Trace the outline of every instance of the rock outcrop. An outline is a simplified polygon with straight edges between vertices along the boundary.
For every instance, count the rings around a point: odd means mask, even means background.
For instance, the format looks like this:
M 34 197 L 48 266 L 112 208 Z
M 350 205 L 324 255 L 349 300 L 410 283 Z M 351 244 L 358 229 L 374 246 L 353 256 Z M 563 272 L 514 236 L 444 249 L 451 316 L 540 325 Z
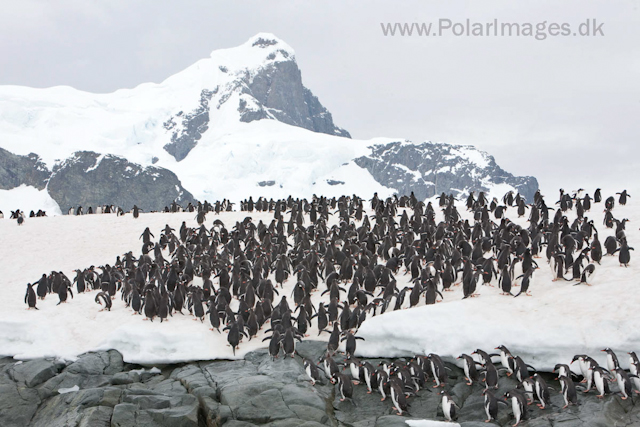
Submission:
M 538 181 L 532 176 L 515 176 L 505 171 L 497 165 L 494 157 L 471 146 L 466 146 L 426 142 L 418 144 L 399 142 L 371 146 L 371 154 L 354 159 L 356 164 L 368 170 L 375 180 L 381 184 L 394 189 L 400 195 L 409 194 L 412 190 L 418 199 L 424 199 L 442 193 L 458 195 L 467 194 L 471 191 L 487 191 L 493 186 L 504 184 L 512 186 L 529 202 L 533 202 L 533 196 L 538 187 Z
M 244 360 L 196 362 L 180 365 L 169 365 L 151 369 L 124 363 L 121 354 L 114 350 L 83 354 L 73 363 L 45 359 L 17 362 L 9 358 L 0 358 L 0 424 L 4 427 L 55 427 L 59 426 L 98 427 L 251 427 L 255 426 L 296 427 L 348 426 L 353 427 L 405 427 L 405 420 L 418 419 L 443 420 L 441 398 L 429 385 L 416 396 L 410 398 L 410 415 L 396 416 L 390 401 L 381 402 L 378 394 L 367 394 L 365 385 L 354 386 L 353 402 L 339 400 L 340 393 L 325 378 L 312 387 L 298 357 L 273 359 L 263 350 L 248 353 Z M 639 425 L 640 411 L 630 399 L 625 401 L 618 396 L 607 396 L 604 400 L 597 399 L 594 392 L 579 397 L 581 405 L 562 410 L 564 403 L 561 395 L 553 391 L 550 408 L 542 410 L 533 405 L 528 408 L 528 426 L 598 427 Z M 460 407 L 458 423 L 463 427 L 475 427 L 486 425 L 481 384 L 465 385 L 464 372 L 454 365 L 446 364 L 449 371 L 446 389 Z M 299 355 L 318 362 L 326 347 L 324 342 L 304 341 L 297 346 Z M 500 405 L 498 420 L 491 425 L 507 426 L 513 423 L 510 405 Z M 501 376 L 496 396 L 516 387 L 516 380 Z M 549 384 L 554 383 L 553 376 L 544 374 Z M 375 367 L 380 360 L 369 360 Z
M 16 155 L 0 147 L 0 189 L 7 190 L 23 185 L 33 186 L 41 191 L 45 186 L 50 174 L 49 170 L 36 154 L 32 153 L 26 156 Z
M 193 202 L 194 198 L 182 185 L 174 173 L 166 169 L 153 166 L 143 167 L 115 155 L 100 155 L 93 152 L 84 151 L 75 153 L 72 157 L 55 166 L 47 186 L 48 192 L 64 212 L 70 207 L 83 206 L 97 206 L 105 204 L 113 204 L 129 211 L 135 204 L 145 211 L 160 210 L 174 201 L 181 203 Z

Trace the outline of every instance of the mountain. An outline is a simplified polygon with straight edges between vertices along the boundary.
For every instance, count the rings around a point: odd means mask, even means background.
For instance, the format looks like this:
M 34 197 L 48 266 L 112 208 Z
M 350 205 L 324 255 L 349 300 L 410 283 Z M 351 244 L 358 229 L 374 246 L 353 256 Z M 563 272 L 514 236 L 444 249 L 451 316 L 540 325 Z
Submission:
M 413 191 L 420 197 L 428 197 L 436 191 L 460 193 L 485 190 L 498 196 L 508 189 L 518 190 L 530 200 L 538 184 L 533 177 L 514 177 L 498 167 L 490 156 L 471 148 L 444 144 L 412 143 L 401 139 L 379 138 L 364 141 L 351 139 L 350 133 L 334 124 L 332 115 L 303 83 L 293 49 L 272 34 L 260 33 L 236 48 L 219 50 L 160 83 L 147 83 L 106 94 L 95 94 L 61 86 L 44 89 L 0 85 L 0 161 L 0 189 L 11 189 L 23 184 L 46 189 L 64 211 L 77 204 L 113 203 L 128 208 L 134 203 L 146 210 L 159 209 L 177 198 L 181 201 L 233 199 L 262 195 L 268 197 L 356 194 L 367 196 L 376 191 L 382 196 Z M 150 183 L 162 190 L 150 192 Z

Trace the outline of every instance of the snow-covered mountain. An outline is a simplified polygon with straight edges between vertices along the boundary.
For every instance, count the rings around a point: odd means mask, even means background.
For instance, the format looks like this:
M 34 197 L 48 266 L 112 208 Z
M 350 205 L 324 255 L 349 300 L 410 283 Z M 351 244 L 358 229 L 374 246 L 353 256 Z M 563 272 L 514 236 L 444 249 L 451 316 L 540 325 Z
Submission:
M 427 197 L 439 192 L 489 191 L 501 196 L 507 189 L 515 189 L 529 199 L 537 187 L 535 177 L 516 178 L 500 169 L 490 156 L 473 148 L 429 143 L 416 144 L 398 139 L 353 140 L 347 131 L 335 125 L 331 114 L 303 84 L 293 49 L 274 35 L 261 33 L 235 48 L 214 51 L 211 55 L 160 83 L 149 83 L 107 94 L 94 94 L 67 87 L 41 89 L 13 86 L 0 86 L 0 148 L 0 189 L 11 189 L 23 184 L 46 189 L 64 211 L 71 206 L 113 202 L 128 210 L 134 202 L 146 209 L 159 209 L 176 198 L 182 201 L 229 198 L 234 199 L 262 195 L 268 197 L 356 194 L 367 196 L 376 191 L 383 196 L 415 190 L 418 197 Z M 149 196 L 147 177 L 162 189 L 154 200 Z

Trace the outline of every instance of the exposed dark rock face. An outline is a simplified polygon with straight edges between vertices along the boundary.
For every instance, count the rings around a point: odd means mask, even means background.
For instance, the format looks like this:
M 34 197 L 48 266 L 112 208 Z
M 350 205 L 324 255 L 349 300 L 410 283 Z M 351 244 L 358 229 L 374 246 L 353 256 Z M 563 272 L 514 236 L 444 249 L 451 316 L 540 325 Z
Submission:
M 389 398 L 381 403 L 379 393 L 367 394 L 365 385 L 354 385 L 353 405 L 350 401 L 340 402 L 340 392 L 323 377 L 314 387 L 309 382 L 299 357 L 273 359 L 263 350 L 248 353 L 244 360 L 199 362 L 148 369 L 124 363 L 119 352 L 111 350 L 84 354 L 72 363 L 43 359 L 15 363 L 11 358 L 0 358 L 0 424 L 4 427 L 76 426 L 81 427 L 174 427 L 251 427 L 255 426 L 294 427 L 348 426 L 353 427 L 406 427 L 405 420 L 418 419 L 443 420 L 441 398 L 430 384 L 416 396 L 409 398 L 410 415 L 396 416 Z M 624 401 L 618 396 L 608 396 L 601 400 L 592 392 L 578 396 L 580 405 L 562 409 L 564 402 L 558 391 L 552 391 L 550 407 L 542 410 L 533 405 L 529 406 L 527 426 L 599 427 L 639 425 L 640 409 L 629 400 Z M 458 423 L 464 427 L 484 426 L 483 384 L 466 385 L 463 372 L 457 366 L 447 363 L 448 376 L 446 389 L 460 408 Z M 324 342 L 304 341 L 297 346 L 301 356 L 318 362 L 326 347 Z M 514 421 L 510 405 L 499 405 L 498 420 L 489 425 L 510 426 Z M 496 396 L 516 387 L 516 380 L 501 376 Z M 543 374 L 549 386 L 555 383 L 554 376 Z M 368 359 L 375 367 L 382 359 Z
M 35 187 L 39 190 L 43 190 L 49 177 L 50 172 L 46 166 L 35 153 L 31 153 L 26 156 L 16 155 L 4 149 L 0 148 L 0 189 L 9 190 L 24 184 Z
M 258 103 L 251 108 L 247 107 L 246 101 L 241 100 L 239 108 L 241 115 L 241 121 L 246 122 L 268 118 L 275 119 L 284 123 L 304 128 L 312 131 L 350 138 L 350 134 L 345 130 L 334 125 L 331 113 L 323 106 L 310 90 L 303 86 L 300 71 L 295 61 L 276 62 L 261 70 L 251 80 L 250 76 L 245 77 L 242 93 L 252 96 Z
M 355 163 L 368 170 L 376 181 L 397 191 L 400 195 L 409 194 L 412 190 L 418 199 L 428 198 L 443 192 L 456 195 L 468 194 L 469 191 L 487 191 L 490 185 L 499 184 L 508 184 L 514 187 L 528 202 L 532 202 L 534 193 L 538 188 L 537 180 L 531 176 L 518 177 L 506 172 L 497 165 L 493 157 L 470 146 L 431 143 L 411 144 L 400 142 L 393 142 L 388 144 L 372 146 L 372 154 L 355 159 Z
M 168 153 L 175 157 L 177 161 L 182 161 L 196 145 L 201 138 L 203 133 L 208 130 L 209 119 L 209 102 L 213 96 L 219 91 L 217 87 L 213 90 L 202 89 L 199 105 L 190 113 L 179 112 L 164 123 L 164 128 L 168 131 L 172 131 L 171 142 L 163 147 Z
M 94 152 L 77 152 L 70 158 L 55 166 L 48 185 L 48 192 L 65 213 L 69 207 L 84 206 L 97 206 L 105 204 L 111 204 L 121 207 L 126 211 L 136 205 L 145 211 L 160 210 L 173 201 L 184 203 L 193 202 L 194 198 L 182 185 L 174 173 L 166 169 L 153 166 L 145 168 L 115 155 L 100 155 Z

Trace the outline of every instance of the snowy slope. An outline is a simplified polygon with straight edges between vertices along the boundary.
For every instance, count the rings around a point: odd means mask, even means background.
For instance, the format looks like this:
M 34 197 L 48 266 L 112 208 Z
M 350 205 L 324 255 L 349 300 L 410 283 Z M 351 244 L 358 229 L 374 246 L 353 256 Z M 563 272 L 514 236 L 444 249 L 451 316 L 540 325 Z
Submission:
M 57 298 L 54 294 L 38 302 L 39 311 L 27 310 L 23 302 L 26 283 L 36 281 L 43 272 L 63 271 L 72 279 L 74 269 L 114 262 L 116 256 L 132 250 L 139 255 L 141 245 L 140 234 L 147 225 L 157 237 L 166 223 L 177 229 L 183 220 L 195 227 L 195 215 L 191 213 L 173 214 L 143 214 L 136 221 L 129 215 L 118 217 L 113 215 L 67 216 L 29 219 L 19 228 L 14 221 L 0 219 L 0 233 L 7 244 L 0 246 L 0 272 L 2 291 L 0 302 L 0 352 L 20 358 L 47 356 L 73 357 L 88 350 L 114 348 L 122 352 L 127 362 L 154 363 L 234 357 L 224 335 L 209 331 L 207 323 L 202 324 L 191 317 L 177 314 L 167 323 L 144 322 L 117 298 L 111 312 L 101 312 L 93 300 L 95 293 L 78 295 L 67 304 L 56 306 Z M 634 251 L 629 268 L 619 267 L 616 258 L 608 257 L 598 266 L 593 286 L 572 286 L 573 282 L 551 282 L 551 274 L 544 260 L 538 260 L 540 267 L 531 286 L 532 297 L 522 296 L 516 298 L 500 296 L 496 288 L 479 287 L 480 296 L 462 301 L 462 289 L 444 293 L 444 302 L 386 314 L 367 319 L 358 333 L 367 340 L 358 343 L 358 353 L 363 356 L 395 356 L 434 352 L 450 360 L 463 352 L 469 353 L 478 348 L 489 350 L 501 343 L 539 369 L 549 369 L 559 362 L 568 363 L 574 354 L 586 352 L 604 363 L 602 348 L 610 346 L 622 357 L 626 351 L 640 350 L 640 320 L 636 314 L 640 299 L 636 289 L 640 265 Z M 617 218 L 630 218 L 627 234 L 632 247 L 640 236 L 634 223 L 640 222 L 640 204 L 634 196 L 628 206 L 616 206 L 614 213 Z M 219 218 L 229 227 L 246 216 L 243 211 L 208 216 L 206 226 L 211 227 L 214 219 Z M 261 332 L 257 339 L 242 343 L 235 358 L 263 345 Z M 599 225 L 602 221 L 601 205 L 596 205 L 588 215 Z M 253 221 L 270 221 L 273 215 L 252 212 Z M 597 226 L 602 241 L 614 231 Z M 408 276 L 398 274 L 398 288 L 407 284 Z M 506 214 L 523 225 L 524 218 L 518 219 L 513 207 Z M 285 283 L 284 295 L 290 295 L 293 281 Z M 315 324 L 309 335 L 315 340 L 317 332 Z M 319 292 L 313 295 L 314 305 L 319 301 Z M 620 358 L 626 368 L 627 357 Z
M 5 218 L 9 218 L 11 212 L 20 209 L 27 215 L 32 211 L 44 210 L 49 216 L 60 215 L 61 211 L 57 203 L 49 195 L 46 190 L 40 190 L 30 186 L 22 185 L 10 190 L 0 190 L 0 210 L 5 216 Z

